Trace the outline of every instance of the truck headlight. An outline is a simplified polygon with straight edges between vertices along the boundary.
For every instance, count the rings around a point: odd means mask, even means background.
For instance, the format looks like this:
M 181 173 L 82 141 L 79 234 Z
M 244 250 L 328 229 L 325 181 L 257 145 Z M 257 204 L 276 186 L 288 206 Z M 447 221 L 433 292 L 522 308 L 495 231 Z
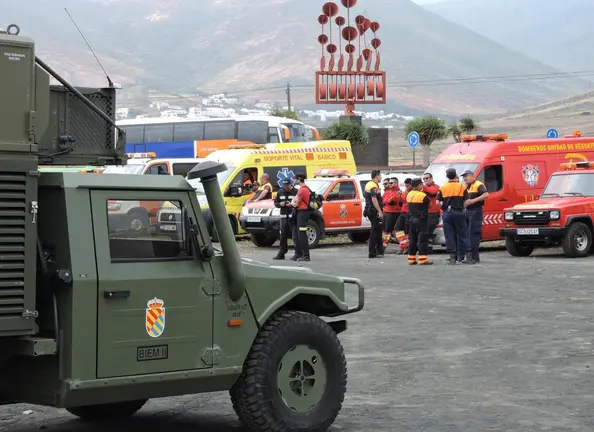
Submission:
M 281 215 L 280 210 L 280 208 L 274 208 L 271 213 L 271 216 L 276 217 L 276 216 L 280 216 Z
M 504 215 L 504 219 L 507 221 L 513 221 L 513 212 L 505 212 Z
M 108 211 L 116 211 L 120 210 L 121 206 L 119 203 L 108 203 Z
M 248 208 L 244 206 L 241 211 L 241 215 L 243 216 L 247 216 L 248 214 Z
M 560 211 L 558 210 L 555 210 L 551 211 L 549 216 L 551 220 L 556 220 L 560 219 Z

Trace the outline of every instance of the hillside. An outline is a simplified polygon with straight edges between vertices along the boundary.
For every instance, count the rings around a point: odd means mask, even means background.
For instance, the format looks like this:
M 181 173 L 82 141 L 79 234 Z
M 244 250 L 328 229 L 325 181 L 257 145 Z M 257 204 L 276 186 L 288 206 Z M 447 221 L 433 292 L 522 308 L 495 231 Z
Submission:
M 560 1 L 526 0 L 451 0 L 442 2 L 424 5 L 427 9 L 440 15 L 455 23 L 460 24 L 505 46 L 518 51 L 551 66 L 569 71 L 594 70 L 594 64 L 591 45 L 591 24 L 594 19 L 594 2 L 590 0 L 566 0 Z
M 2 2 L 0 13 L 4 20 L 19 23 L 23 32 L 39 41 L 39 53 L 49 64 L 79 85 L 103 85 L 105 80 L 98 66 L 63 9 L 67 7 L 85 34 L 114 81 L 127 86 L 135 85 L 171 92 L 188 92 L 197 89 L 207 92 L 235 92 L 243 97 L 277 97 L 284 100 L 284 92 L 252 91 L 289 83 L 306 86 L 295 90 L 293 101 L 304 104 L 313 102 L 313 89 L 307 87 L 319 62 L 319 46 L 316 39 L 320 31 L 316 18 L 320 12 L 322 2 L 297 0 L 216 0 L 21 0 L 17 2 Z M 556 72 L 553 68 L 504 47 L 434 14 L 408 0 L 367 0 L 353 10 L 356 14 L 367 10 L 370 17 L 379 19 L 383 66 L 393 84 L 388 91 L 390 101 L 413 108 L 444 114 L 469 114 L 504 113 L 562 98 L 590 89 L 590 83 L 575 79 L 504 81 L 498 80 L 460 85 L 430 83 L 422 85 L 394 87 L 394 83 L 474 77 L 492 77 Z

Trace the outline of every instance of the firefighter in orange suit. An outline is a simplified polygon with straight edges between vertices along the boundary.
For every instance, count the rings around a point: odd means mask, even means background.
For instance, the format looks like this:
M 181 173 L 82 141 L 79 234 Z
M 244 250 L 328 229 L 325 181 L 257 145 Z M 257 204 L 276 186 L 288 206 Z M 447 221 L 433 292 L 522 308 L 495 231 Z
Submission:
M 408 204 L 409 216 L 409 232 L 408 261 L 409 265 L 430 265 L 434 263 L 428 260 L 428 252 L 429 230 L 428 219 L 430 203 L 430 198 L 423 190 L 423 182 L 421 178 L 414 178 L 411 183 L 411 190 L 407 195 L 406 199 Z M 418 254 L 418 263 L 417 260 L 417 252 Z
M 439 223 L 441 215 L 441 211 L 436 202 L 437 195 L 440 189 L 439 185 L 436 184 L 431 173 L 426 172 L 423 176 L 424 186 L 422 190 L 424 192 L 428 195 L 431 201 L 429 211 L 428 224 L 429 240 L 430 248 L 432 247 L 434 234 L 436 228 Z

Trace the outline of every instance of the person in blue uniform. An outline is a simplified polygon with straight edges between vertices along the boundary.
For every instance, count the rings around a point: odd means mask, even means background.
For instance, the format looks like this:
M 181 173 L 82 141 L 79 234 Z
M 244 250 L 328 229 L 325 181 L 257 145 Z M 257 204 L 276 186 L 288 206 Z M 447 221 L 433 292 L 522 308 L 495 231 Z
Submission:
M 458 261 L 458 256 L 466 256 L 467 260 L 465 262 L 471 264 L 473 262 L 468 241 L 468 234 L 465 215 L 465 203 L 468 199 L 468 192 L 465 186 L 458 181 L 457 171 L 453 168 L 448 168 L 446 171 L 447 183 L 441 186 L 437 196 L 437 203 L 441 208 L 443 212 L 443 228 L 446 241 L 446 248 L 450 255 L 448 263 L 454 266 Z
M 462 175 L 463 179 L 466 184 L 469 199 L 466 203 L 466 221 L 468 229 L 468 236 L 472 259 L 476 263 L 480 263 L 480 256 L 479 252 L 482 233 L 483 218 L 484 214 L 483 208 L 485 201 L 489 196 L 486 186 L 481 182 L 475 178 L 474 173 L 469 170 L 465 170 Z

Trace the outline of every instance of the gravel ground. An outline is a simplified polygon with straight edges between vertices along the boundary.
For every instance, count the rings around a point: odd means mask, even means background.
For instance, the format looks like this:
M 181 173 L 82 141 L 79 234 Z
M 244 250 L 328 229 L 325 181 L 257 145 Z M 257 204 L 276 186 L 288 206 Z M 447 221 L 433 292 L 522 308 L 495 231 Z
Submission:
M 594 298 L 591 292 L 594 269 L 591 258 L 567 259 L 556 249 L 538 252 L 532 258 L 511 258 L 503 248 L 490 248 L 483 252 L 481 265 L 446 267 L 444 254 L 433 255 L 435 266 L 408 268 L 405 257 L 389 254 L 382 260 L 366 260 L 365 245 L 339 244 L 335 242 L 312 251 L 313 262 L 306 264 L 317 271 L 359 277 L 367 286 L 365 310 L 350 318 L 349 329 L 341 337 L 349 361 L 349 385 L 344 407 L 332 430 L 348 432 L 399 432 L 580 431 L 594 431 L 594 381 L 589 374 L 594 363 L 591 339 L 594 328 L 591 318 Z M 148 432 L 168 430 L 179 432 L 239 432 L 243 430 L 236 419 L 225 392 L 206 395 L 176 397 L 151 401 L 129 421 L 111 425 L 87 425 L 61 410 L 26 405 L 0 406 L 0 431 L 23 432 L 44 429 L 58 432 L 139 431 Z M 249 242 L 239 242 L 245 256 L 269 262 L 276 250 L 253 248 Z

